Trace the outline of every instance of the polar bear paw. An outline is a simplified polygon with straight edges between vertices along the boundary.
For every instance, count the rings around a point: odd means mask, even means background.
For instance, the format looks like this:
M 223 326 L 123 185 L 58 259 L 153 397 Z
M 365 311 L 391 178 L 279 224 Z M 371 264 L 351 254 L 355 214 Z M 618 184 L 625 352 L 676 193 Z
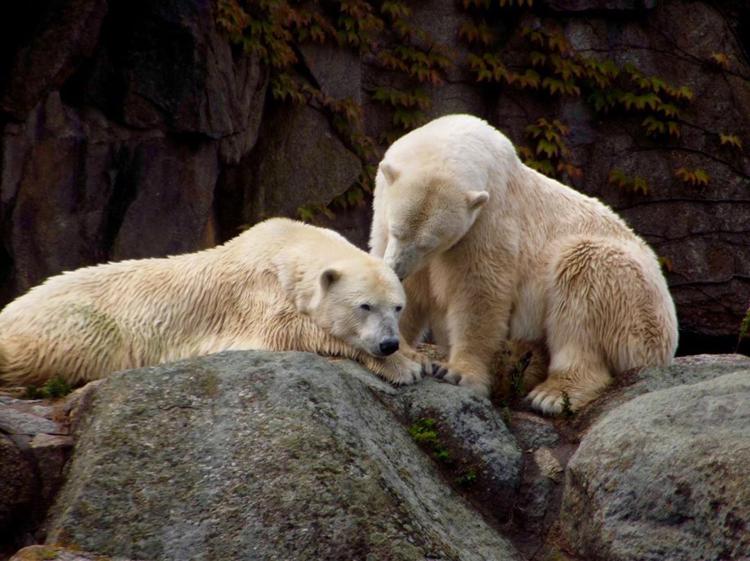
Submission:
M 386 359 L 384 364 L 383 377 L 394 385 L 406 385 L 414 383 L 421 379 L 423 370 L 423 365 L 419 362 L 410 359 L 400 353 L 396 353 Z
M 565 413 L 572 413 L 578 410 L 591 399 L 584 396 L 574 388 L 565 385 L 556 380 L 548 380 L 538 385 L 528 394 L 526 398 L 530 403 L 531 407 L 545 414 L 554 415 Z
M 485 397 L 489 397 L 489 386 L 478 376 L 473 376 L 467 373 L 463 374 L 448 365 L 439 363 L 433 363 L 432 372 L 432 376 L 447 383 L 464 387 L 471 389 L 475 393 L 480 396 Z
M 463 376 L 457 371 L 442 363 L 437 362 L 433 362 L 431 375 L 437 379 L 458 386 Z

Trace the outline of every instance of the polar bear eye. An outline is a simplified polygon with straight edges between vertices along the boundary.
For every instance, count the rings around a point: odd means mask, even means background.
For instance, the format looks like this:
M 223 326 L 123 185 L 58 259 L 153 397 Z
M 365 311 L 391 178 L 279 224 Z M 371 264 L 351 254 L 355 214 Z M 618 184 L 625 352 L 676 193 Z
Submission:
M 403 307 L 404 306 L 398 305 L 396 307 L 395 305 L 395 310 L 398 314 L 399 313 L 402 311 Z
M 362 310 L 367 311 L 371 311 L 371 306 L 368 304 L 362 304 L 358 307 Z

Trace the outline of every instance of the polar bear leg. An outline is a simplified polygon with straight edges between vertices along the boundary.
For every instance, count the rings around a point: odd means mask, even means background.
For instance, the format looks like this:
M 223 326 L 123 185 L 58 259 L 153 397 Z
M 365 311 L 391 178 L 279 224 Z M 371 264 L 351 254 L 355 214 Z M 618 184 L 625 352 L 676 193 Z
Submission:
M 584 353 L 580 345 L 570 341 L 566 347 L 556 348 L 553 352 L 547 379 L 535 387 L 528 395 L 532 407 L 548 414 L 559 414 L 569 409 L 572 413 L 597 397 L 605 387 L 611 383 L 611 377 L 606 366 L 596 353 Z
M 131 347 L 132 333 L 123 327 L 122 323 L 110 315 L 103 312 L 94 305 L 86 303 L 53 301 L 34 310 L 28 324 L 18 321 L 16 325 L 11 325 L 2 335 L 0 346 L 0 385 L 41 385 L 53 377 L 60 377 L 72 386 L 97 379 L 113 371 L 129 366 L 140 358 L 126 351 Z M 141 365 L 137 362 L 131 366 Z
M 420 342 L 427 327 L 430 313 L 430 292 L 429 275 L 427 270 L 422 270 L 406 278 L 403 284 L 407 299 L 406 307 L 402 313 L 399 323 L 399 327 L 402 339 L 409 345 L 413 346 Z
M 574 411 L 597 397 L 611 381 L 609 367 L 615 364 L 619 367 L 616 355 L 625 353 L 633 358 L 631 367 L 646 364 L 637 357 L 646 357 L 651 337 L 646 335 L 657 327 L 645 327 L 654 323 L 658 301 L 641 263 L 643 256 L 634 254 L 638 249 L 618 241 L 604 238 L 578 238 L 566 243 L 559 252 L 559 257 L 552 265 L 547 296 L 546 334 L 550 357 L 549 379 L 535 387 L 529 395 L 533 406 L 546 413 L 558 413 L 567 408 Z

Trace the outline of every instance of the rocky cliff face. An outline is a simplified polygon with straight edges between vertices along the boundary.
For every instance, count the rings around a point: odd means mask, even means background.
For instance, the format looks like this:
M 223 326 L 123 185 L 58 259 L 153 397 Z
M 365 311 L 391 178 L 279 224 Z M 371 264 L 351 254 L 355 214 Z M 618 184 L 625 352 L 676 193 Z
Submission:
M 15 545 L 47 543 L 22 549 L 11 559 L 75 561 L 108 558 L 149 561 L 207 559 L 304 560 L 669 561 L 738 560 L 750 557 L 750 490 L 746 483 L 750 409 L 750 360 L 735 355 L 684 357 L 670 367 L 634 373 L 575 418 L 553 420 L 473 396 L 468 390 L 428 379 L 408 388 L 393 388 L 349 361 L 332 361 L 304 353 L 233 352 L 121 373 L 90 385 L 56 406 L 4 398 L 0 403 L 0 537 L 11 527 Z M 74 445 L 61 488 L 61 468 Z M 44 507 L 57 497 L 41 528 Z
M 750 251 L 747 224 L 750 213 L 750 161 L 747 156 L 750 102 L 747 32 L 750 16 L 742 3 L 589 1 L 536 1 L 533 7 L 485 8 L 469 1 L 469 10 L 444 1 L 401 4 L 400 19 L 375 3 L 370 6 L 386 26 L 366 47 L 296 41 L 292 73 L 320 94 L 301 103 L 280 100 L 274 69 L 218 26 L 219 9 L 235 0 L 45 0 L 12 15 L 0 7 L 0 218 L 2 225 L 0 300 L 7 301 L 53 273 L 105 260 L 162 255 L 200 249 L 235 235 L 238 228 L 274 214 L 296 215 L 299 206 L 325 204 L 351 188 L 391 138 L 425 118 L 458 111 L 480 114 L 508 134 L 533 164 L 552 165 L 551 172 L 613 205 L 663 256 L 687 343 L 693 333 L 733 339 L 750 298 Z M 343 132 L 330 106 L 361 109 L 363 132 L 376 141 L 375 150 L 361 152 Z M 336 210 L 335 226 L 360 245 L 367 238 L 368 210 L 351 206 Z M 633 91 L 619 91 L 620 85 L 591 86 L 589 74 L 603 80 L 614 67 L 629 78 Z M 539 143 L 543 134 L 559 134 L 560 142 L 552 146 Z M 429 51 L 446 53 L 432 68 Z M 412 35 L 398 36 L 404 22 Z M 405 70 L 398 65 L 413 55 Z M 413 50 L 393 50 L 398 43 Z

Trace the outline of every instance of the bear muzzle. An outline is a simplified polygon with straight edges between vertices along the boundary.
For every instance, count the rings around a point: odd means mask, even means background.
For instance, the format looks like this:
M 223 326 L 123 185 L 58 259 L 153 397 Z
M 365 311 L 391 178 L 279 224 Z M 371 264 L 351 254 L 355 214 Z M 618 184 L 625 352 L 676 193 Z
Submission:
M 398 351 L 399 347 L 399 338 L 387 338 L 380 342 L 379 347 L 379 353 L 383 356 L 388 356 Z

